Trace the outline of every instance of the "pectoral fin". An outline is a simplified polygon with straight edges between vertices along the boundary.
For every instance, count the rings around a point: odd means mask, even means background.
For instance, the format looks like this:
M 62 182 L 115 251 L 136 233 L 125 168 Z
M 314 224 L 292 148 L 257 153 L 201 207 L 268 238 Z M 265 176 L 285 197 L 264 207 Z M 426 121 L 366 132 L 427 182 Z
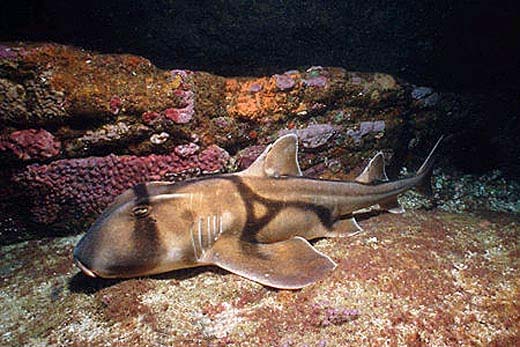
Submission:
M 303 238 L 297 237 L 284 241 L 270 244 L 258 244 L 243 241 L 233 236 L 227 236 L 219 239 L 205 255 L 203 261 L 216 265 L 234 273 L 267 286 L 283 289 L 298 289 L 312 284 L 334 269 L 336 265 L 329 257 L 319 252 Z

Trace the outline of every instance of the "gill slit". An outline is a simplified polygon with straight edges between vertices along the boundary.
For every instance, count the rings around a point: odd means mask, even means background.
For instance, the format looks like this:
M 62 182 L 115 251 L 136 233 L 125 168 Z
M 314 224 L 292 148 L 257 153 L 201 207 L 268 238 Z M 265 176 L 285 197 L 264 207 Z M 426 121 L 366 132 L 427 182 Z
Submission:
M 209 248 L 216 242 L 219 237 L 223 232 L 223 217 L 220 215 L 210 215 L 206 217 L 197 217 L 197 226 L 196 231 L 193 224 L 190 228 L 191 239 L 195 257 L 197 260 L 201 259 Z M 203 229 L 207 226 L 206 230 Z M 206 219 L 206 222 L 203 220 Z
M 221 215 L 219 217 L 219 229 L 218 234 L 215 238 L 215 242 L 217 238 L 217 237 L 221 235 L 223 230 L 223 219 Z
M 204 254 L 204 251 L 202 243 L 202 219 L 200 216 L 198 219 L 198 238 L 200 250 L 201 256 Z
M 213 236 L 212 238 L 214 242 L 216 240 L 217 232 L 217 215 L 214 215 L 213 218 Z
M 196 244 L 195 237 L 194 233 L 195 233 L 194 227 L 193 223 L 190 227 L 190 231 L 192 244 L 193 249 L 195 258 L 197 261 L 199 258 L 198 252 Z
M 211 216 L 208 216 L 207 221 L 207 232 L 206 230 L 207 236 L 206 248 L 207 250 L 210 246 L 211 234 Z

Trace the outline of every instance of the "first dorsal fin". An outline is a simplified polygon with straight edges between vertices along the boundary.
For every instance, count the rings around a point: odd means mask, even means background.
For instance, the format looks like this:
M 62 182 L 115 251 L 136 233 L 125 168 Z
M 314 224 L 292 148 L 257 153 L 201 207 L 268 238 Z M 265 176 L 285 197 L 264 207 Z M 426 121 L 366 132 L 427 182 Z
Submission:
M 382 152 L 378 152 L 369 162 L 363 171 L 355 180 L 356 182 L 369 184 L 375 181 L 389 181 L 386 173 L 385 168 L 384 156 Z
M 250 167 L 240 173 L 243 176 L 262 176 L 269 177 L 292 176 L 301 176 L 302 174 L 298 164 L 297 155 L 298 147 L 297 136 L 294 134 L 287 134 L 276 140 L 273 144 L 268 146 L 260 156 L 253 163 Z

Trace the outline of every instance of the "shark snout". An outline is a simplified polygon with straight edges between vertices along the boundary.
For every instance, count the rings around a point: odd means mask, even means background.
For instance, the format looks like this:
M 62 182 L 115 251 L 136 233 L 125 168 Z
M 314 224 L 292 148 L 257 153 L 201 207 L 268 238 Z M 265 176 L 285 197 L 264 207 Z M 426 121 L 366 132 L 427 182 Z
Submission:
M 88 276 L 93 278 L 98 277 L 93 269 L 92 271 L 92 266 L 90 258 L 87 254 L 87 249 L 90 247 L 86 246 L 86 242 L 87 243 L 84 236 L 80 241 L 75 247 L 73 252 L 73 256 L 74 262 L 83 273 Z

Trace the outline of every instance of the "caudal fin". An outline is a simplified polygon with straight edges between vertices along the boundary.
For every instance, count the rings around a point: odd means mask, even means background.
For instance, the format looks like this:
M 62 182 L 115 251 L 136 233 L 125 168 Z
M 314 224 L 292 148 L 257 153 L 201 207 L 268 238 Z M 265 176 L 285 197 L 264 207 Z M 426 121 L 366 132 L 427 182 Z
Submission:
M 425 195 L 430 196 L 432 195 L 431 180 L 436 149 L 444 138 L 444 136 L 441 136 L 436 143 L 426 159 L 422 165 L 417 171 L 416 176 L 421 176 L 422 178 L 416 187 L 416 190 Z

